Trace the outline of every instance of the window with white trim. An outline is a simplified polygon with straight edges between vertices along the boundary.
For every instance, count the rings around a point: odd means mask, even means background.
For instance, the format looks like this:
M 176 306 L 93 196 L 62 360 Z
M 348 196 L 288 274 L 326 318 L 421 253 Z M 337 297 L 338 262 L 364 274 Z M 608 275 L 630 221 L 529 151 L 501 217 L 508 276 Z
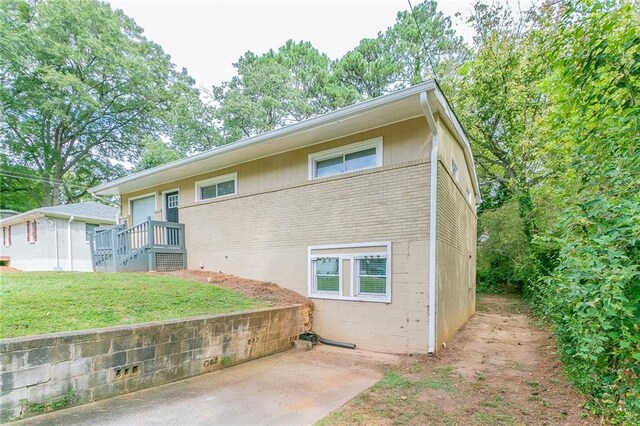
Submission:
M 339 295 L 340 287 L 340 274 L 339 257 L 320 257 L 312 260 L 313 274 L 313 292 L 331 292 Z
M 382 166 L 383 164 L 383 140 L 381 136 L 373 139 L 315 153 L 309 154 L 309 179 L 313 179 L 336 175 Z
M 209 179 L 196 182 L 196 201 L 202 201 L 226 196 L 235 195 L 237 192 L 237 173 L 230 174 Z
M 357 282 L 356 290 L 358 294 L 382 295 L 386 294 L 387 276 L 387 258 L 373 255 L 357 259 L 356 260 Z
M 469 203 L 472 203 L 472 193 L 468 186 L 466 188 L 466 196 Z
M 391 242 L 376 242 L 371 243 L 340 244 L 325 246 L 315 246 L 309 247 L 309 297 L 314 298 L 349 300 L 355 300 L 391 303 Z
M 7 226 L 9 227 L 3 227 L 3 245 L 7 247 L 12 245 L 11 225 Z
M 37 242 L 37 223 L 34 219 L 34 221 L 27 221 L 26 224 L 27 237 L 27 241 L 32 244 L 36 242 Z
M 453 157 L 452 156 L 451 163 L 452 174 L 455 179 L 455 180 L 459 182 L 459 170 L 458 166 Z

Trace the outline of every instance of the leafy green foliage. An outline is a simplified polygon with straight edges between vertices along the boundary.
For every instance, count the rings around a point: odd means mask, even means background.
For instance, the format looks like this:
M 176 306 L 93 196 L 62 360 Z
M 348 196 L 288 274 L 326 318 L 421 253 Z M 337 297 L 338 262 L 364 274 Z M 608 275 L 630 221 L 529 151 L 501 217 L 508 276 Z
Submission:
M 215 286 L 173 277 L 140 273 L 72 273 L 50 272 L 39 273 L 21 272 L 2 273 L 0 291 L 0 301 L 3 311 L 0 321 L 0 338 L 121 325 L 251 309 L 266 306 L 266 302 L 245 297 L 234 291 Z
M 137 171 L 141 171 L 155 167 L 183 158 L 183 154 L 176 149 L 169 146 L 160 140 L 148 140 L 143 143 L 143 149 L 141 157 L 134 170 Z
M 363 39 L 356 48 L 335 62 L 335 74 L 340 81 L 351 87 L 355 87 L 360 95 L 369 98 L 379 96 L 394 90 L 419 83 L 428 78 L 448 78 L 468 57 L 468 52 L 462 40 L 451 27 L 451 19 L 437 10 L 437 1 L 428 0 L 414 6 L 412 11 L 401 11 L 397 15 L 395 24 L 384 32 L 380 32 L 375 39 Z
M 225 142 L 230 142 L 249 137 L 353 103 L 357 99 L 357 93 L 353 89 L 340 84 L 331 72 L 331 61 L 326 55 L 319 52 L 308 42 L 294 42 L 290 40 L 276 51 L 271 50 L 260 56 L 250 52 L 245 53 L 234 66 L 237 68 L 237 76 L 219 86 L 213 87 L 212 96 L 218 104 L 215 117 L 223 123 L 221 131 Z
M 519 212 L 519 206 L 517 202 L 511 201 L 494 210 L 485 211 L 479 218 L 478 225 L 479 241 L 477 259 L 478 292 L 519 292 L 527 281 L 531 274 L 530 251 L 529 240 L 525 232 L 525 224 Z
M 547 146 L 547 164 L 559 171 L 557 177 L 549 178 L 539 190 L 538 197 L 562 201 L 555 223 L 538 238 L 543 255 L 552 250 L 555 267 L 541 283 L 533 283 L 531 291 L 542 303 L 542 312 L 554 320 L 562 354 L 570 376 L 582 390 L 593 396 L 592 408 L 615 422 L 634 424 L 640 422 L 640 211 L 640 152 L 637 147 L 640 136 L 640 106 L 636 97 L 640 90 L 640 12 L 632 3 L 617 1 L 602 3 L 587 1 L 571 1 L 554 11 L 554 23 L 542 30 L 556 34 L 547 45 L 548 58 L 555 71 L 545 82 L 552 108 L 545 124 L 554 138 Z
M 145 38 L 140 27 L 120 11 L 112 11 L 108 5 L 95 0 L 53 0 L 44 2 L 33 0 L 8 0 L 0 2 L 0 130 L 1 151 L 11 165 L 25 167 L 41 185 L 41 205 L 55 205 L 62 201 L 72 201 L 86 194 L 86 188 L 125 172 L 123 167 L 114 167 L 114 163 L 135 162 L 139 154 L 143 138 L 165 134 L 183 134 L 179 130 L 184 127 L 193 127 L 187 104 L 198 111 L 199 94 L 186 74 L 176 72 L 169 58 L 160 47 Z M 190 136 L 194 131 L 184 131 Z M 174 110 L 176 104 L 182 108 Z

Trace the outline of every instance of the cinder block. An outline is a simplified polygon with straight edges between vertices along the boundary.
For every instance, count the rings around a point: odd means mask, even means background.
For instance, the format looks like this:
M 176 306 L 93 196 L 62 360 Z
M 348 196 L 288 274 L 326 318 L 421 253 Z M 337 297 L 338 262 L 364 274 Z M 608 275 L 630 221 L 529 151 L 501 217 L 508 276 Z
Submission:
M 112 368 L 125 365 L 127 362 L 127 352 L 125 351 L 115 353 L 106 355 L 101 355 L 94 358 L 94 371 Z
M 13 372 L 7 372 L 0 374 L 0 391 L 5 392 L 14 389 L 38 384 L 46 382 L 50 380 L 49 365 L 44 365 L 36 367 L 20 370 Z
M 89 374 L 90 372 L 92 363 L 90 358 L 82 358 L 76 360 L 53 364 L 51 366 L 51 379 L 53 382 L 66 379 L 73 377 Z
M 16 406 L 19 406 L 21 400 L 26 400 L 28 397 L 28 392 L 26 387 L 21 387 L 23 388 L 14 389 L 10 391 L 0 393 L 0 410 L 2 410 Z
M 0 353 L 0 373 L 5 372 L 18 370 L 27 367 L 27 363 L 26 359 L 27 355 L 27 351 L 18 351 L 16 352 Z
M 110 350 L 111 346 L 111 339 L 104 339 L 100 340 L 78 343 L 74 343 L 74 357 L 77 358 L 87 357 L 91 357 L 99 355 L 108 354 Z

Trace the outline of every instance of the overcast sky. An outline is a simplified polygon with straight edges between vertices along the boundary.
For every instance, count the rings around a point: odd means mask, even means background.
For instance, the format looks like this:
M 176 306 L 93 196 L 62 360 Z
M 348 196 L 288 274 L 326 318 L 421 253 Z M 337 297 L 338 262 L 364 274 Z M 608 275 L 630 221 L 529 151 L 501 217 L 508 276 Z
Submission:
M 271 48 L 276 49 L 289 39 L 309 41 L 320 51 L 335 59 L 352 49 L 364 38 L 373 37 L 394 23 L 397 11 L 409 9 L 407 0 L 355 0 L 237 1 L 202 0 L 197 1 L 163 0 L 108 0 L 114 9 L 121 9 L 144 29 L 147 37 L 162 46 L 178 67 L 185 67 L 201 86 L 208 88 L 230 79 L 235 73 L 232 63 L 249 50 L 260 55 Z M 464 20 L 469 14 L 474 0 L 440 0 L 438 9 L 452 17 L 455 29 L 468 39 L 471 34 Z M 518 0 L 507 0 L 517 8 Z M 520 0 L 521 5 L 530 4 L 530 0 Z M 414 7 L 419 0 L 411 0 Z M 453 16 L 459 11 L 460 17 Z

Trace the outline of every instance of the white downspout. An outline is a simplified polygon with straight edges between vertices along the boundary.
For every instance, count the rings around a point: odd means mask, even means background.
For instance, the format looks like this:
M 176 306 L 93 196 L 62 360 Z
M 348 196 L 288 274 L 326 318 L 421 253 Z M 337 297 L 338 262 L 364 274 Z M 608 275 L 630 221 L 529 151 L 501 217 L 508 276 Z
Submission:
M 72 246 L 72 233 L 71 224 L 74 220 L 75 216 L 72 215 L 69 220 L 68 223 L 68 254 L 69 258 L 68 261 L 69 267 L 69 271 L 73 271 L 73 262 L 72 253 L 73 255 Z
M 428 92 L 422 92 L 420 95 L 420 102 L 425 116 L 432 131 L 431 169 L 430 172 L 430 196 L 429 229 L 429 274 L 428 278 L 429 292 L 428 331 L 428 354 L 432 356 L 435 352 L 436 340 L 436 308 L 437 304 L 436 295 L 436 281 L 437 277 L 436 272 L 437 224 L 437 183 L 438 161 L 438 150 L 439 136 L 433 113 L 428 101 Z
M 54 229 L 54 241 L 55 249 L 56 263 L 55 270 L 58 271 L 61 269 L 60 266 L 59 242 L 58 232 L 57 219 L 55 218 L 46 218 L 49 220 L 53 221 Z

